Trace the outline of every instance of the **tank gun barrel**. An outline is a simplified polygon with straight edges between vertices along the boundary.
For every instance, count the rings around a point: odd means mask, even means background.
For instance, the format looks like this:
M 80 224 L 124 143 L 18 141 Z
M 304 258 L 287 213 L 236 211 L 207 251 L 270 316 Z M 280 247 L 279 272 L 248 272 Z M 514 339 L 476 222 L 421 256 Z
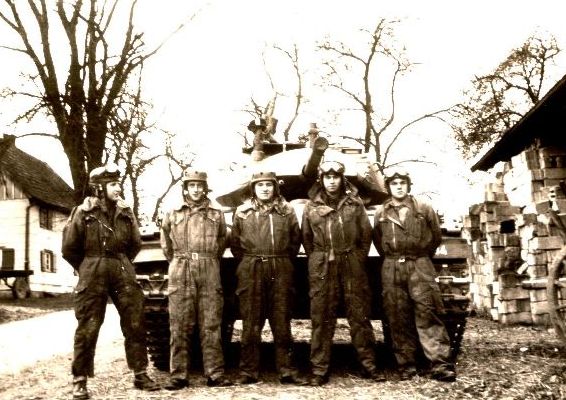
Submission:
M 325 152 L 329 145 L 329 143 L 327 139 L 323 137 L 317 137 L 314 141 L 312 147 L 312 151 L 306 163 L 303 167 L 302 172 L 303 176 L 309 179 L 314 179 L 317 177 L 318 167 L 320 163 Z

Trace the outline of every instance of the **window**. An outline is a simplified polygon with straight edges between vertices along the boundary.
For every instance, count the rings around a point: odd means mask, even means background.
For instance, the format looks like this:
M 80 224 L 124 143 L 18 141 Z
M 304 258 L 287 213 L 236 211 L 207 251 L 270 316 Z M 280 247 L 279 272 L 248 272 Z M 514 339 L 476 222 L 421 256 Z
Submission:
M 56 272 L 55 263 L 55 258 L 53 252 L 49 250 L 44 250 L 42 251 L 41 252 L 41 271 L 44 272 L 49 272 L 53 273 Z
M 14 270 L 15 257 L 15 253 L 14 249 L 11 249 L 5 248 L 0 250 L 1 262 L 1 269 L 4 270 Z
M 46 208 L 40 207 L 39 213 L 39 217 L 40 227 L 45 229 L 52 230 L 53 228 L 53 212 L 50 210 Z

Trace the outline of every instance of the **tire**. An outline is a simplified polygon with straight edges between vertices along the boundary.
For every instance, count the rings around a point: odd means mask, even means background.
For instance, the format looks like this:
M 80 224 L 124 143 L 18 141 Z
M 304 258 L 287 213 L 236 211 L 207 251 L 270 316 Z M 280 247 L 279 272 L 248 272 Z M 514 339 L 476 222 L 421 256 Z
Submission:
M 16 277 L 12 286 L 11 291 L 12 289 L 12 294 L 15 299 L 24 299 L 29 297 L 31 292 L 30 293 L 30 289 L 28 281 L 26 277 Z
M 566 246 L 564 246 L 555 257 L 549 269 L 547 280 L 547 294 L 549 309 L 549 314 L 556 333 L 560 340 L 566 343 L 566 307 L 563 294 L 566 292 L 566 282 L 560 281 L 560 277 L 564 277 L 565 271 L 564 263 L 566 256 Z

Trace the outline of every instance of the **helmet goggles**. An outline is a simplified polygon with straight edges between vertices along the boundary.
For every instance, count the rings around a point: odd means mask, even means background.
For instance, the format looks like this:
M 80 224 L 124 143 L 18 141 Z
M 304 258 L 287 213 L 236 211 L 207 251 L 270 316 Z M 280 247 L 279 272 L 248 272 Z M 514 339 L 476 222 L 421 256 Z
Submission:
M 335 161 L 324 161 L 326 162 L 322 162 L 319 166 L 319 172 L 321 175 L 324 174 L 328 174 L 332 173 L 332 172 L 336 174 L 343 175 L 345 171 L 345 166 L 341 162 Z
M 393 169 L 395 170 L 388 171 L 385 175 L 385 183 L 388 184 L 394 179 L 402 179 L 406 181 L 407 183 L 411 184 L 411 181 L 410 174 L 406 171 L 402 169 Z
M 106 164 L 108 165 L 95 168 L 90 172 L 89 176 L 89 180 L 91 184 L 100 184 L 114 181 L 119 179 L 121 174 L 119 169 L 117 165 L 113 163 Z

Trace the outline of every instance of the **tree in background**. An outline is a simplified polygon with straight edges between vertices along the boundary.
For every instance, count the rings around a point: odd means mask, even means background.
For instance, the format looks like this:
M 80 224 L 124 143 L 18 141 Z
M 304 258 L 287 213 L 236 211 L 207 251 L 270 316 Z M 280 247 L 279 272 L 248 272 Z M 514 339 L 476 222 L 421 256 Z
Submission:
M 273 137 L 276 131 L 277 125 L 279 120 L 275 116 L 275 111 L 277 103 L 280 97 L 291 97 L 282 90 L 278 88 L 274 81 L 273 75 L 268 64 L 268 53 L 265 49 L 262 58 L 264 66 L 264 70 L 270 84 L 271 96 L 264 107 L 252 96 L 248 105 L 243 111 L 253 118 L 265 118 L 267 126 L 263 134 L 268 137 Z M 283 132 L 284 141 L 288 141 L 290 132 L 296 120 L 300 113 L 301 106 L 306 102 L 303 93 L 303 80 L 304 73 L 301 67 L 298 46 L 294 43 L 290 50 L 276 44 L 272 45 L 269 49 L 276 50 L 278 54 L 284 56 L 284 59 L 290 63 L 295 81 L 296 86 L 293 95 L 293 112 Z M 245 145 L 249 146 L 249 141 L 245 133 L 240 135 L 244 138 Z M 279 67 L 281 62 L 277 62 Z
M 407 60 L 404 53 L 404 48 L 395 42 L 394 26 L 400 21 L 391 21 L 381 18 L 372 31 L 361 29 L 360 31 L 367 41 L 364 45 L 360 42 L 349 45 L 340 41 L 332 41 L 328 39 L 318 44 L 318 49 L 325 55 L 323 63 L 327 69 L 321 85 L 336 89 L 356 105 L 347 111 L 361 112 L 364 119 L 364 136 L 342 136 L 353 140 L 364 146 L 364 152 L 374 150 L 376 161 L 380 169 L 386 169 L 392 145 L 407 128 L 427 118 L 440 118 L 447 109 L 426 114 L 405 124 L 393 134 L 393 138 L 386 147 L 383 142 L 385 133 L 392 130 L 396 115 L 396 85 L 401 77 L 412 70 L 414 64 Z M 401 162 L 424 162 L 416 159 Z
M 29 83 L 27 90 L 4 90 L 4 97 L 24 96 L 33 101 L 31 107 L 21 114 L 15 122 L 31 120 L 40 114 L 46 114 L 52 117 L 57 129 L 57 134 L 42 134 L 59 140 L 68 158 L 77 202 L 83 197 L 87 188 L 88 171 L 102 164 L 107 139 L 111 136 L 109 128 L 123 118 L 124 109 L 120 103 L 136 92 L 136 76 L 147 59 L 155 54 L 165 42 L 149 50 L 143 40 L 143 33 L 137 32 L 134 26 L 134 16 L 137 0 L 130 1 L 128 10 L 120 10 L 119 1 L 74 0 L 70 1 L 57 0 L 52 10 L 52 2 L 45 0 L 31 0 L 25 1 L 4 0 L 4 9 L 0 9 L 0 20 L 15 32 L 20 44 L 0 46 L 22 55 L 26 61 L 31 61 L 35 71 L 24 76 Z M 63 28 L 63 38 L 57 35 L 54 27 Z M 126 131 L 120 130 L 116 132 L 116 141 Z M 125 13 L 126 17 L 118 22 L 116 15 Z M 185 25 L 181 23 L 177 31 Z
M 472 87 L 464 92 L 465 101 L 454 108 L 451 112 L 454 118 L 453 127 L 455 135 L 464 156 L 469 158 L 478 154 L 483 148 L 496 142 L 505 131 L 509 129 L 517 122 L 541 99 L 551 64 L 554 59 L 560 51 L 555 38 L 551 36 L 545 38 L 532 35 L 527 39 L 523 45 L 511 51 L 508 57 L 491 73 L 475 77 L 471 83 Z

